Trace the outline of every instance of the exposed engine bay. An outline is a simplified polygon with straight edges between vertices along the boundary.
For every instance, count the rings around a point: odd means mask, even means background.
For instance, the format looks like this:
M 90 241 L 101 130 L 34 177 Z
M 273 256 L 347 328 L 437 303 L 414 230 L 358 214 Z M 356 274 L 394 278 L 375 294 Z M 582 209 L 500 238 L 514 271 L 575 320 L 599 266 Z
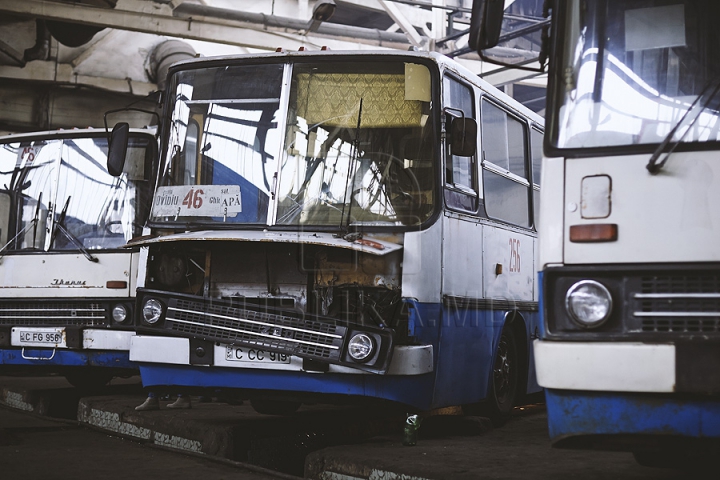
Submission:
M 343 353 L 347 350 L 346 337 L 356 331 L 367 330 L 369 342 L 378 352 L 380 364 L 387 366 L 392 344 L 407 343 L 407 311 L 401 297 L 401 280 L 402 248 L 381 254 L 329 245 L 265 241 L 230 241 L 214 240 L 161 242 L 149 245 L 146 290 L 189 302 L 181 305 L 170 302 L 164 327 L 194 338 L 257 346 L 317 360 L 343 364 Z M 372 366 L 372 362 L 361 362 L 367 370 L 383 370 Z M 317 348 L 294 344 L 289 342 L 313 343 Z M 305 334 L 323 335 L 309 340 Z

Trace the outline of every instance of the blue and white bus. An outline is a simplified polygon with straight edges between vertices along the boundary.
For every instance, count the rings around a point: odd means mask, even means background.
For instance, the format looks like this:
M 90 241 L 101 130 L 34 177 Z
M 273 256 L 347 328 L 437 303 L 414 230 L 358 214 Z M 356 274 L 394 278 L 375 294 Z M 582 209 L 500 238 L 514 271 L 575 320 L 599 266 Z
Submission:
M 133 334 L 132 317 L 140 248 L 121 249 L 130 239 L 140 234 L 150 209 L 152 194 L 153 165 L 157 156 L 157 143 L 154 130 L 132 129 L 129 133 L 124 171 L 117 178 L 109 175 L 106 168 L 108 137 L 105 129 L 74 129 L 0 136 L 0 373 L 64 374 L 71 383 L 80 387 L 101 387 L 114 376 L 137 373 L 137 367 L 129 361 L 130 338 Z
M 161 132 L 161 167 L 149 223 L 153 235 L 130 243 L 145 247 L 147 263 L 137 291 L 136 326 L 142 334 L 132 338 L 131 359 L 139 362 L 145 387 L 237 389 L 261 412 L 292 412 L 301 402 L 374 397 L 424 410 L 457 405 L 476 406 L 485 399 L 497 417 L 506 415 L 521 395 L 538 390 L 532 362 L 531 339 L 538 329 L 538 293 L 535 282 L 536 221 L 543 120 L 451 59 L 432 53 L 318 51 L 197 59 L 176 64 L 170 69 Z
M 641 464 L 661 466 L 697 466 L 701 460 L 714 457 L 720 447 L 720 192 L 720 58 L 719 3 L 700 0 L 568 0 L 550 2 L 552 19 L 547 109 L 540 240 L 542 339 L 535 343 L 536 376 L 546 392 L 550 436 L 557 447 L 631 450 Z

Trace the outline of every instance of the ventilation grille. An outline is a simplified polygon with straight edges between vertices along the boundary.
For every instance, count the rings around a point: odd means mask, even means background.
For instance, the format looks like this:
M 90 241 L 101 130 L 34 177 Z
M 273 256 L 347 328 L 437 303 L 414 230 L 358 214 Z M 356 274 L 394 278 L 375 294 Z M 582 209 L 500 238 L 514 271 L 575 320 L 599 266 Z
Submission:
M 176 332 L 189 336 L 227 343 L 238 344 L 310 358 L 329 360 L 338 360 L 346 328 L 332 323 L 297 318 L 280 314 L 260 312 L 246 309 L 186 300 L 171 300 L 166 317 L 166 327 Z
M 633 315 L 641 320 L 641 328 L 643 332 L 706 333 L 720 333 L 720 276 L 709 274 L 697 275 L 679 274 L 677 275 L 647 276 L 641 278 L 641 292 L 633 294 L 634 306 Z
M 2 302 L 0 306 L 0 325 L 13 326 L 102 326 L 107 325 L 107 314 L 105 305 L 96 303 L 64 302 Z

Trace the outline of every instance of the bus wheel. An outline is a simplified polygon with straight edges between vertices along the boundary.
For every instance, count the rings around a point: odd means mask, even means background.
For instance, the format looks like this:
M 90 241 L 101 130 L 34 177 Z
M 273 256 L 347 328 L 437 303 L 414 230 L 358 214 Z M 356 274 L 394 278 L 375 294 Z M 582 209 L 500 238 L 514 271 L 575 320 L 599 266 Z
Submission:
M 251 399 L 250 404 L 257 413 L 269 415 L 279 415 L 283 416 L 290 415 L 296 412 L 302 404 L 298 402 L 280 400 L 258 399 Z
M 114 376 L 112 373 L 101 370 L 87 369 L 78 369 L 80 370 L 65 373 L 65 377 L 68 382 L 79 390 L 88 391 L 96 391 L 100 390 L 110 382 Z
M 504 328 L 500 338 L 492 370 L 492 381 L 487 403 L 489 416 L 495 425 L 501 425 L 506 422 L 517 400 L 519 385 L 519 362 L 516 338 L 511 328 Z

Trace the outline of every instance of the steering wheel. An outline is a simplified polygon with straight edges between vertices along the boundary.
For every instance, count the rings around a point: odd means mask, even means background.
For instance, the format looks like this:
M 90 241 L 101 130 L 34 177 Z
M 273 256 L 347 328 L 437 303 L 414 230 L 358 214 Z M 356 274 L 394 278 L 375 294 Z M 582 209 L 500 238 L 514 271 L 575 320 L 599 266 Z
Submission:
M 417 196 L 421 190 L 420 184 L 414 172 L 409 168 L 405 168 L 404 162 L 396 157 L 386 154 L 375 155 L 375 169 L 369 169 L 372 173 L 373 177 L 367 189 L 372 195 L 372 197 L 367 204 L 368 209 L 375 205 L 380 198 L 382 192 L 395 209 L 397 207 L 396 202 L 413 204 L 417 202 Z M 371 189 L 375 187 L 373 193 Z

